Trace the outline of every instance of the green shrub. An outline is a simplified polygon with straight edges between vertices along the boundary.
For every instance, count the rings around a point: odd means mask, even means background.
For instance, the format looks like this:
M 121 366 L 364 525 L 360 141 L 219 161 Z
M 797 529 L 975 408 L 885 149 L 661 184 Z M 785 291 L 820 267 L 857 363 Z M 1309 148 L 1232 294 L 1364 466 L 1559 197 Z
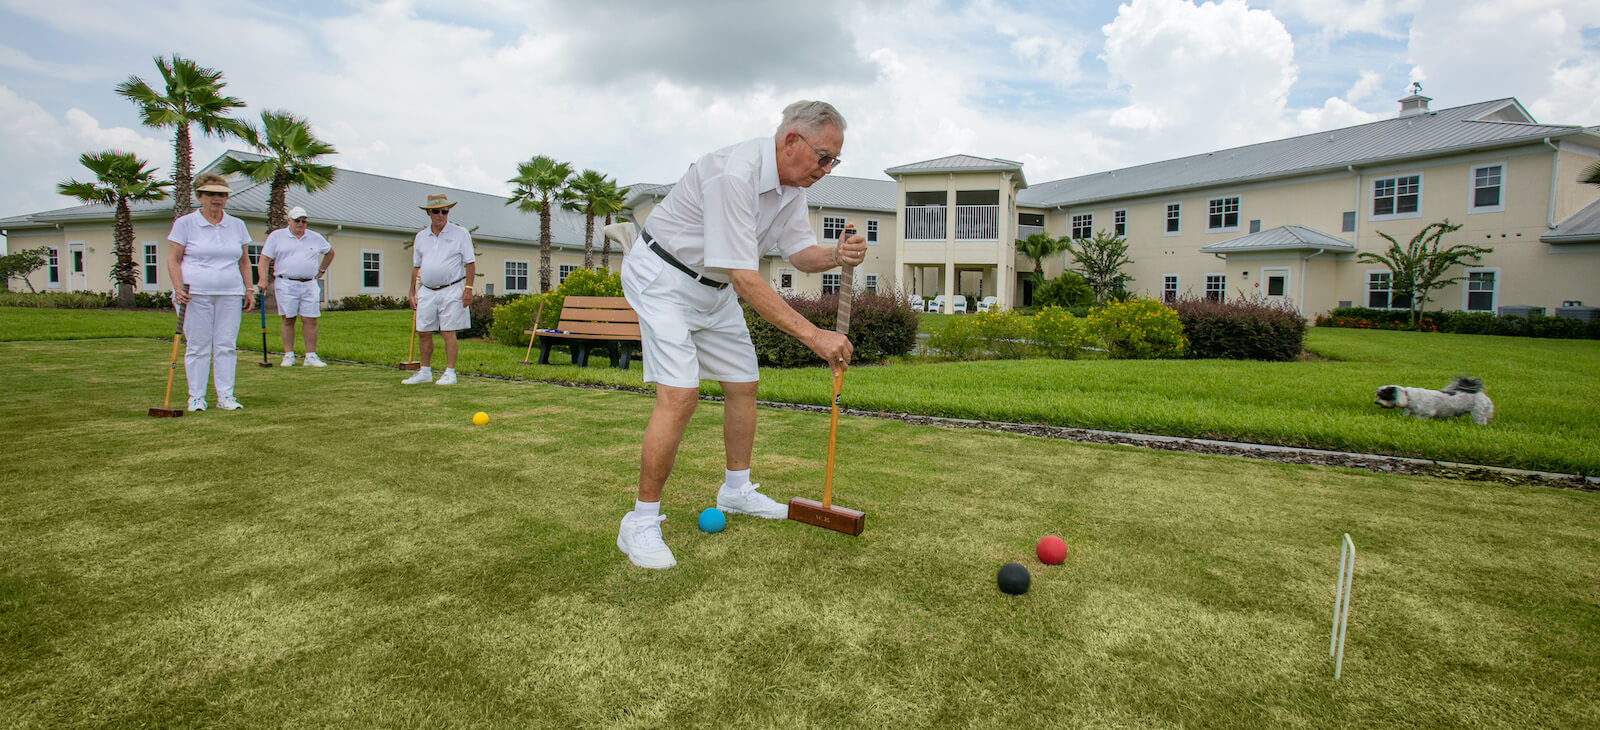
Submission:
M 1071 272 L 1066 272 L 1053 279 L 1036 283 L 1033 293 L 1033 306 L 1043 307 L 1054 306 L 1065 308 L 1092 306 L 1096 300 L 1091 286 L 1081 275 Z
M 894 356 L 907 354 L 915 347 L 918 326 L 917 317 L 904 296 L 897 293 L 877 294 L 861 292 L 854 296 L 849 337 L 853 348 L 852 363 L 880 362 Z M 746 304 L 742 306 L 759 362 L 763 365 L 779 367 L 799 367 L 823 365 L 823 361 L 804 345 L 763 318 Z M 837 317 L 837 294 L 821 295 L 791 295 L 783 297 L 795 311 L 820 328 L 831 330 L 835 328 Z
M 0 306 L 39 308 L 82 309 L 108 308 L 115 305 L 115 296 L 107 293 L 89 292 L 18 292 L 0 291 Z
M 1401 310 L 1383 310 L 1355 307 L 1335 308 L 1316 318 L 1316 326 L 1365 329 L 1410 330 L 1430 332 L 1571 339 L 1600 339 L 1600 321 L 1587 321 L 1539 315 L 1524 317 L 1511 315 L 1501 316 L 1487 312 L 1423 311 L 1416 326 L 1410 325 L 1408 312 Z
M 149 292 L 139 291 L 135 293 L 135 307 L 153 309 L 173 309 L 172 295 L 170 291 Z
M 491 323 L 488 330 L 488 338 L 500 344 L 516 347 L 527 347 L 530 337 L 522 333 L 529 328 L 542 298 L 537 295 L 520 295 L 507 298 L 493 310 Z
M 1075 359 L 1081 355 L 1082 348 L 1089 344 L 1089 337 L 1084 327 L 1082 320 L 1063 308 L 1051 306 L 1042 309 L 1032 317 L 1032 340 L 1041 353 L 1048 357 L 1058 359 Z
M 456 336 L 465 338 L 476 337 L 484 337 L 492 325 L 494 312 L 500 298 L 490 295 L 476 295 L 472 299 L 468 308 L 469 314 L 469 328 L 458 332 Z
M 965 317 L 951 319 L 942 329 L 930 335 L 928 348 L 936 354 L 952 359 L 967 360 L 976 358 L 981 352 L 981 343 L 976 334 L 973 319 Z
M 1301 353 L 1306 325 L 1299 313 L 1286 303 L 1272 303 L 1263 298 L 1239 298 L 1222 302 L 1192 297 L 1181 297 L 1173 306 L 1181 321 L 1188 346 L 1185 356 L 1194 359 L 1221 359 L 1279 361 L 1292 361 Z
M 996 359 L 1021 359 L 1032 353 L 1033 346 L 1029 339 L 1031 333 L 1028 321 L 1014 311 L 980 313 L 971 317 L 973 334 L 981 342 L 981 346 Z
M 1155 299 L 1131 298 L 1126 300 L 1110 302 L 1103 308 L 1089 315 L 1087 319 L 1088 328 L 1101 342 L 1111 357 L 1119 359 L 1160 359 L 1182 357 L 1187 347 L 1182 324 L 1175 311 Z
M 402 310 L 411 308 L 408 297 L 360 294 L 361 295 L 348 296 L 332 301 L 325 309 L 332 311 Z

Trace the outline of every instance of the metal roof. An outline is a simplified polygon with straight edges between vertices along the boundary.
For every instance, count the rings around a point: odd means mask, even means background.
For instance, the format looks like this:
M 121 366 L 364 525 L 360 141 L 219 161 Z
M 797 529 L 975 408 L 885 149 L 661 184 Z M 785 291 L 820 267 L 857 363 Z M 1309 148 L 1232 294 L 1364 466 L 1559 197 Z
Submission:
M 1018 195 L 1018 205 L 1041 207 L 1084 205 L 1101 201 L 1179 191 L 1187 189 L 1329 171 L 1450 153 L 1510 146 L 1575 135 L 1595 135 L 1595 128 L 1534 123 L 1513 97 L 1421 113 L 1344 128 L 1038 184 Z
M 1355 252 L 1356 246 L 1352 243 L 1306 227 L 1289 225 L 1278 227 L 1202 247 L 1200 253 L 1233 253 L 1271 251 L 1287 251 L 1320 249 L 1339 252 Z
M 1591 243 L 1600 242 L 1600 198 L 1563 220 L 1539 239 L 1543 242 L 1554 244 L 1577 243 Z
M 891 176 L 903 174 L 959 172 L 1006 171 L 1017 173 L 1018 189 L 1026 188 L 1027 184 L 1022 171 L 1022 163 L 998 158 L 989 158 L 960 154 L 911 163 L 886 169 L 885 173 Z
M 819 207 L 891 213 L 897 212 L 896 196 L 898 184 L 893 181 L 838 176 L 829 174 L 806 189 L 807 203 L 812 208 Z M 630 186 L 629 205 L 635 205 L 639 198 L 648 197 L 664 198 L 676 184 L 667 185 L 642 183 Z

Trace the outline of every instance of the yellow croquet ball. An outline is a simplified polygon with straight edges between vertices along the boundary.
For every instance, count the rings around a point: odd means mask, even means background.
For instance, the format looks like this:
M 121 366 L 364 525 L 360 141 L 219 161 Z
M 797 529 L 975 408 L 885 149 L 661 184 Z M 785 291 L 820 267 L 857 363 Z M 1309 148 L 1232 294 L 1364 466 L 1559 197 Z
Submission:
M 488 424 L 489 418 L 485 412 L 478 412 L 473 415 L 472 420 L 473 424 L 480 426 Z

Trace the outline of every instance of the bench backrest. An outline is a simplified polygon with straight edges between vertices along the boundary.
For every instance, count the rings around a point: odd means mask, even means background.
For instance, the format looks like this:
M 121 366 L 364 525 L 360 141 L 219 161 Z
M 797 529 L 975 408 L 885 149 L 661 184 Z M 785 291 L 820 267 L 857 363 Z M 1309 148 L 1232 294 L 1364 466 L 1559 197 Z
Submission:
M 641 336 L 637 314 L 628 304 L 624 297 L 568 296 L 564 300 L 557 328 L 566 332 L 594 335 L 622 337 L 637 339 Z

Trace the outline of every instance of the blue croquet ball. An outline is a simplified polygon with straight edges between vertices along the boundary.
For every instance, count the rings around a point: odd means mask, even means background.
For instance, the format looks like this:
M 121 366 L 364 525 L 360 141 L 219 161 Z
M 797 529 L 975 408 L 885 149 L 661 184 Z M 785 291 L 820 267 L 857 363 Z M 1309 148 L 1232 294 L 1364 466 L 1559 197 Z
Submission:
M 1030 575 L 1026 568 L 1019 563 L 1011 562 L 1001 566 L 997 576 L 997 583 L 1000 590 L 1008 595 L 1022 595 L 1028 591 L 1030 583 Z
M 698 525 L 701 530 L 708 533 L 714 533 L 722 531 L 726 525 L 726 517 L 722 511 L 714 507 L 705 509 L 699 514 L 698 521 Z

